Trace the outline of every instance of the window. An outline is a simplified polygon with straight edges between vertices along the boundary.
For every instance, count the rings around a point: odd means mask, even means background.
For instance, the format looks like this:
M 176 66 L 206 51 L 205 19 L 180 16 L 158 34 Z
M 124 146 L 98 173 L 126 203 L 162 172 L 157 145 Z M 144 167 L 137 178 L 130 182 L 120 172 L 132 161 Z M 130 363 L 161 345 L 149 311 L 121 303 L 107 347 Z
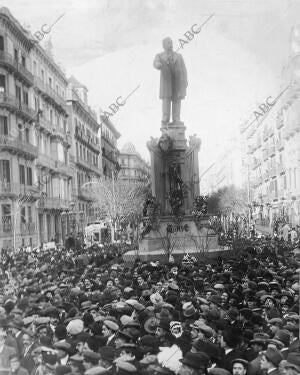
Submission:
M 3 231 L 5 232 L 9 232 L 11 229 L 11 205 L 9 204 L 2 204 L 2 210 L 1 208 L 2 213 L 2 217 Z
M 18 50 L 16 49 L 14 49 L 14 59 L 17 63 L 19 59 L 18 58 Z
M 0 94 L 3 93 L 5 93 L 6 83 L 6 79 L 5 75 L 2 75 L 1 73 L 0 78 Z
M 0 135 L 8 135 L 8 129 L 7 116 L 0 116 Z
M 4 51 L 4 38 L 1 34 L 0 37 L 0 51 Z
M 22 207 L 20 213 L 21 221 L 21 225 L 25 223 L 26 223 L 26 211 L 25 207 Z
M 19 165 L 19 178 L 20 184 L 26 185 L 25 184 L 25 169 L 24 165 Z
M 43 68 L 41 71 L 42 81 L 45 82 L 45 74 Z
M 26 67 L 26 60 L 24 56 L 22 54 L 21 60 L 21 64 L 22 62 L 23 67 Z
M 15 85 L 16 95 L 17 98 L 19 103 L 21 103 L 21 88 L 17 85 Z
M 29 206 L 27 207 L 28 211 L 28 222 L 31 223 L 32 223 L 32 210 L 31 206 Z
M 28 107 L 28 92 L 25 90 L 23 90 L 23 103 L 25 103 Z
M 27 167 L 27 185 L 32 186 L 32 169 L 31 167 Z
M 52 79 L 53 78 L 49 77 L 49 85 L 52 89 Z
M 29 129 L 30 128 L 26 128 L 25 131 L 25 139 L 28 144 L 29 142 L 30 138 L 29 134 L 30 136 Z
M 33 75 L 36 76 L 37 74 L 37 62 L 35 61 L 33 61 Z
M 0 182 L 6 183 L 10 183 L 10 161 L 8 160 L 0 160 Z

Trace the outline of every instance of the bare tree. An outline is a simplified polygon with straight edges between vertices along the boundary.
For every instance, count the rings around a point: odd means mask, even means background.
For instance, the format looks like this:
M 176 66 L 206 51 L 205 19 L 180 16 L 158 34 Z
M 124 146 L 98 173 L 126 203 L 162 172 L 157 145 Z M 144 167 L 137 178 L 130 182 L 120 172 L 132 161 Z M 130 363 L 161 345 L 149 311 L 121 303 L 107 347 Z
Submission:
M 113 178 L 111 179 L 101 179 L 85 183 L 81 188 L 85 190 L 93 199 L 94 203 L 103 213 L 109 220 L 111 224 L 111 238 L 113 243 L 115 239 L 115 232 L 122 224 L 126 224 L 134 221 L 135 223 L 137 217 L 141 215 L 144 201 L 146 198 L 148 190 L 144 184 L 136 183 L 131 183 L 118 179 Z

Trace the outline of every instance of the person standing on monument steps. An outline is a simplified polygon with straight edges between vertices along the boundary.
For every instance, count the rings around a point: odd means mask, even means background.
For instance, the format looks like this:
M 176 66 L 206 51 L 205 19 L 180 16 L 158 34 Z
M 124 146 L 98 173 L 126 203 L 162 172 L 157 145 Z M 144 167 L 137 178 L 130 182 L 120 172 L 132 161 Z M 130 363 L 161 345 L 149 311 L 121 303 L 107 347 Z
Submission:
M 180 123 L 181 100 L 185 98 L 186 94 L 187 80 L 187 73 L 184 61 L 181 55 L 173 51 L 173 43 L 170 37 L 166 37 L 162 42 L 164 50 L 165 51 L 156 55 L 153 64 L 155 68 L 161 71 L 160 78 L 160 92 L 159 96 L 162 101 L 162 126 L 166 125 L 170 122 L 171 102 L 172 104 L 172 120 L 174 124 Z

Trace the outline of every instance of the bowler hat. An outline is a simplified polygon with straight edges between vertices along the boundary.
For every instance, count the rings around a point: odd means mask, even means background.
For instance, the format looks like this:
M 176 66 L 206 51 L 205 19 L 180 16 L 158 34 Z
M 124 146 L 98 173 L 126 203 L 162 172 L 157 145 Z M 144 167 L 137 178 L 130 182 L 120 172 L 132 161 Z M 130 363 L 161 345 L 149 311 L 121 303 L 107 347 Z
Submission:
M 209 357 L 206 353 L 202 352 L 193 353 L 191 352 L 187 352 L 183 359 L 179 360 L 183 363 L 182 364 L 186 365 L 195 369 L 199 369 L 204 367 L 207 368 L 209 361 Z
M 272 363 L 275 367 L 278 367 L 279 363 L 283 360 L 283 357 L 281 353 L 277 349 L 269 348 L 264 352 L 263 353 L 264 355 L 268 361 Z
M 184 303 L 182 307 L 183 311 L 183 315 L 186 317 L 190 317 L 194 315 L 196 312 L 196 310 L 192 303 L 193 302 L 188 302 Z
M 292 352 L 288 354 L 286 359 L 287 363 L 287 366 L 293 367 L 298 371 L 296 372 L 300 372 L 300 352 Z

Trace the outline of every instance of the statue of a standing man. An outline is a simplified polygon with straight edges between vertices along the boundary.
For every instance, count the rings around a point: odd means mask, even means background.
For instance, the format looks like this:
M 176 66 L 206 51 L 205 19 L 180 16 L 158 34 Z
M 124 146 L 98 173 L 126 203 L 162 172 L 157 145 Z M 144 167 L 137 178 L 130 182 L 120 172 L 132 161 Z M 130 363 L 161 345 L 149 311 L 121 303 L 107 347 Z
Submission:
M 155 68 L 161 71 L 160 78 L 160 99 L 162 99 L 162 125 L 166 125 L 170 122 L 171 102 L 172 104 L 172 120 L 174 124 L 180 123 L 180 118 L 181 100 L 185 98 L 186 94 L 187 80 L 187 73 L 184 61 L 181 55 L 173 51 L 173 41 L 168 37 L 162 41 L 164 52 L 156 55 L 153 64 Z

